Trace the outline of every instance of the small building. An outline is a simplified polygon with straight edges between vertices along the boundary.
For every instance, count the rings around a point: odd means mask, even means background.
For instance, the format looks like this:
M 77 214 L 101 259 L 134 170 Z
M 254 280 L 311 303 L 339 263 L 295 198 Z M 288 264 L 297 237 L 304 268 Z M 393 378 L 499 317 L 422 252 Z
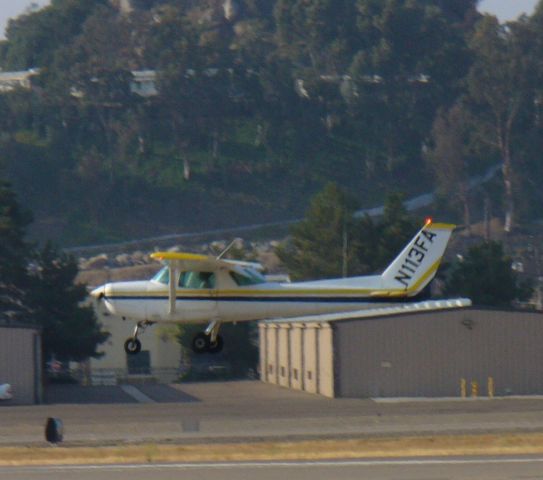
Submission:
M 26 405 L 41 403 L 43 398 L 42 383 L 41 331 L 34 326 L 15 323 L 0 323 L 0 384 L 9 383 L 12 388 L 13 399 L 9 400 L 9 404 Z
M 330 397 L 456 397 L 476 391 L 478 395 L 518 395 L 543 394 L 543 315 L 537 312 L 487 309 L 472 307 L 470 300 L 448 300 L 415 303 L 396 308 L 380 309 L 337 314 L 264 321 L 259 323 L 261 377 L 263 381 Z
M 136 70 L 138 71 L 131 71 L 133 79 L 130 84 L 130 89 L 131 93 L 138 95 L 145 98 L 156 96 L 158 95 L 157 82 L 157 76 L 155 70 Z
M 177 339 L 178 330 L 175 325 L 154 325 L 147 328 L 145 332 L 139 336 L 142 343 L 142 351 L 136 355 L 125 354 L 124 345 L 125 340 L 133 335 L 135 322 L 108 314 L 104 315 L 103 311 L 98 310 L 98 317 L 103 330 L 110 333 L 109 339 L 97 348 L 104 356 L 90 359 L 87 382 L 96 385 L 145 382 L 168 383 L 179 380 L 182 373 L 182 349 Z
M 124 345 L 125 340 L 133 335 L 136 322 L 130 319 L 125 319 L 110 314 L 102 303 L 89 298 L 89 305 L 92 305 L 102 330 L 110 334 L 109 338 L 97 350 L 104 355 L 97 358 L 92 358 L 82 366 L 83 382 L 93 385 L 114 385 L 120 383 L 154 382 L 167 383 L 178 380 L 186 369 L 182 348 L 177 339 L 179 331 L 176 325 L 157 324 L 149 327 L 139 337 L 142 343 L 142 351 L 136 355 L 125 354 Z M 143 278 L 150 278 L 161 268 L 160 264 L 146 264 L 122 268 L 103 268 L 107 261 L 107 256 L 99 255 L 90 260 L 94 265 L 87 265 L 88 270 L 81 271 L 76 281 L 89 286 L 89 292 L 93 288 L 108 282 L 137 280 Z
M 31 78 L 39 74 L 39 69 L 31 69 L 23 71 L 0 71 L 0 93 L 10 92 L 17 88 L 27 89 L 27 90 L 32 88 Z

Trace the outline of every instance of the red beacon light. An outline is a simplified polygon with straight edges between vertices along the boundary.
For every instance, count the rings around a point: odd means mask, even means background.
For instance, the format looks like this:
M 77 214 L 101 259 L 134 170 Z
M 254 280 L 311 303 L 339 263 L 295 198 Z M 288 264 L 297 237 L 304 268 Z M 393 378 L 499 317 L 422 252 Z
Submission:
M 427 226 L 433 223 L 431 222 L 433 221 L 431 217 L 427 217 L 425 220 L 425 226 Z

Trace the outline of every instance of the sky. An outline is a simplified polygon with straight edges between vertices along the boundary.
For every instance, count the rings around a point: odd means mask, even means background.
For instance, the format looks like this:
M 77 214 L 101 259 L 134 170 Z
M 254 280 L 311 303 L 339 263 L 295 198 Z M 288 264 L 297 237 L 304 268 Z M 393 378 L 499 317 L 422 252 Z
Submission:
M 523 13 L 531 14 L 539 0 L 480 0 L 479 9 L 482 12 L 487 12 L 496 15 L 500 20 L 502 22 L 515 19 Z
M 481 0 L 479 8 L 480 11 L 492 13 L 497 16 L 502 21 L 513 20 L 523 13 L 531 14 L 538 0 Z M 0 0 L 0 34 L 0 38 L 3 38 L 3 33 L 6 25 L 9 18 L 15 17 L 21 14 L 32 4 L 36 4 L 41 6 L 49 3 L 49 0 Z
M 16 17 L 21 14 L 33 4 L 41 6 L 48 4 L 50 0 L 0 0 L 0 38 L 4 38 L 3 34 L 9 18 Z

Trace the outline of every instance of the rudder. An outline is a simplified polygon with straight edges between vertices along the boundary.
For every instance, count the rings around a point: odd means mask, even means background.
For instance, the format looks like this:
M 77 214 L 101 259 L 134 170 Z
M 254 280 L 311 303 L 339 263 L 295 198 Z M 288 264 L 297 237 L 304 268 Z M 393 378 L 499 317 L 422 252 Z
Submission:
M 455 225 L 450 224 L 434 223 L 428 221 L 383 273 L 381 277 L 382 288 L 397 291 L 401 291 L 408 296 L 414 296 L 424 289 L 434 277 L 438 268 Z

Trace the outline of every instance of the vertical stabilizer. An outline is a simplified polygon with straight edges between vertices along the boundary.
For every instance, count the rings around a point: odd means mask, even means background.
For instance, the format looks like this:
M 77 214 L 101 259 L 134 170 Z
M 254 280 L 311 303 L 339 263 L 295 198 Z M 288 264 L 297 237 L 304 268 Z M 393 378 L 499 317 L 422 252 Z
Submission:
M 428 221 L 384 272 L 381 277 L 382 288 L 395 291 L 402 290 L 409 296 L 413 296 L 420 292 L 434 278 L 455 225 L 436 223 Z

